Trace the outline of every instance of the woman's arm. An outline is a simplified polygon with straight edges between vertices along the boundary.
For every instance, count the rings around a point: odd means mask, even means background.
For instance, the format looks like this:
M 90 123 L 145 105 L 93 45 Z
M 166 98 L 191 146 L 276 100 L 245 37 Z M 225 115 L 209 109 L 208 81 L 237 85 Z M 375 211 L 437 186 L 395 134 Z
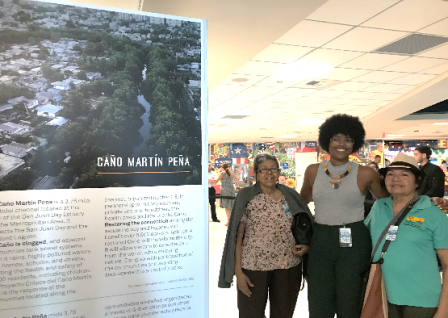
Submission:
M 233 178 L 235 181 L 236 182 L 240 181 L 239 180 L 237 176 L 232 172 L 231 173 L 231 174 Z
M 237 280 L 237 285 L 239 290 L 244 294 L 249 297 L 250 297 L 252 293 L 249 287 L 254 287 L 254 286 L 248 277 L 243 273 L 241 265 L 242 245 L 245 229 L 245 222 L 240 222 L 237 233 L 237 238 L 235 252 L 235 273 Z
M 359 178 L 361 178 L 361 180 L 366 180 L 367 182 L 367 189 L 365 190 L 369 190 L 376 199 L 387 197 L 390 195 L 386 189 L 386 188 L 382 187 L 381 184 L 381 178 L 379 174 L 374 170 L 369 167 L 361 166 L 359 168 L 358 183 L 359 185 Z M 363 193 L 367 193 L 367 191 L 362 191 Z
M 443 280 L 442 285 L 442 291 L 439 302 L 437 311 L 433 318 L 441 318 L 448 317 L 448 249 L 437 249 L 436 251 L 441 261 L 442 265 Z
M 300 194 L 304 201 L 308 204 L 312 199 L 312 187 L 317 174 L 318 166 L 318 164 L 313 164 L 309 166 L 308 166 L 305 172 L 303 184 L 301 189 Z

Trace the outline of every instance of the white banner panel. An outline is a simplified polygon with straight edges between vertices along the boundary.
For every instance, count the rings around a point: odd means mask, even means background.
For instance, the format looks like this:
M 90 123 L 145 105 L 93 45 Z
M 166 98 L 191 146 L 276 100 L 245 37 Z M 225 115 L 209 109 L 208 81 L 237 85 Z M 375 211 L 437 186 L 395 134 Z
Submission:
M 0 7 L 0 317 L 69 318 L 206 317 L 208 313 L 208 226 L 205 171 L 207 165 L 205 64 L 206 60 L 206 23 L 201 20 L 132 11 L 45 1 L 2 0 Z

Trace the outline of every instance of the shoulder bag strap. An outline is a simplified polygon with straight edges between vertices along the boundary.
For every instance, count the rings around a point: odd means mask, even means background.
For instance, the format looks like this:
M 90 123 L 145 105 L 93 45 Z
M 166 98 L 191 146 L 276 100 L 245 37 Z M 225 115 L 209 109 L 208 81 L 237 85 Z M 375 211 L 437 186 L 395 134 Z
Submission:
M 371 258 L 370 262 L 372 263 L 376 252 L 382 240 L 387 233 L 391 225 L 395 225 L 398 226 L 409 212 L 415 204 L 420 198 L 420 196 L 416 195 L 397 215 L 393 217 L 393 218 L 387 225 L 379 237 L 379 238 L 373 250 L 372 251 Z M 381 256 L 379 261 L 377 262 L 381 264 L 383 259 L 382 258 L 386 251 L 391 241 L 387 240 L 386 241 L 383 247 Z

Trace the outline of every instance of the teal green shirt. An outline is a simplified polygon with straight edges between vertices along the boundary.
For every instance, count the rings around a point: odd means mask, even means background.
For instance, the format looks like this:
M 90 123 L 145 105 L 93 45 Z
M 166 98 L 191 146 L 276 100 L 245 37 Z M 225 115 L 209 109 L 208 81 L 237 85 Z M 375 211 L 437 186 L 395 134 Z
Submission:
M 391 304 L 424 307 L 438 307 L 441 291 L 441 279 L 438 269 L 435 249 L 448 249 L 448 218 L 445 213 L 433 204 L 427 196 L 422 196 L 398 227 L 396 240 L 391 242 L 384 257 L 384 262 L 381 266 L 388 300 Z M 392 196 L 376 201 L 365 222 L 371 233 L 373 247 L 383 230 L 393 217 Z M 374 258 L 374 262 L 378 260 L 385 241 L 383 237 L 383 242 L 379 246 Z

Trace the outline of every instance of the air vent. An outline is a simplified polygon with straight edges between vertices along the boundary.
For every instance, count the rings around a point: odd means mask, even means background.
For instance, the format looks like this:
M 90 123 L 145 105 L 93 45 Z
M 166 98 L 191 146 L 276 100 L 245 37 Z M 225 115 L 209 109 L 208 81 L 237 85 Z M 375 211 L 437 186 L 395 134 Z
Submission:
M 398 54 L 406 54 L 413 55 L 429 49 L 444 43 L 448 42 L 448 38 L 439 36 L 433 36 L 418 34 L 412 34 L 408 36 L 390 44 L 378 49 L 374 52 Z
M 227 115 L 223 117 L 221 118 L 223 119 L 241 119 L 246 117 L 249 115 Z
M 329 80 L 323 79 L 309 79 L 305 81 L 301 83 L 300 83 L 296 86 L 294 86 L 300 88 L 317 89 L 322 90 L 340 83 L 340 81 Z

